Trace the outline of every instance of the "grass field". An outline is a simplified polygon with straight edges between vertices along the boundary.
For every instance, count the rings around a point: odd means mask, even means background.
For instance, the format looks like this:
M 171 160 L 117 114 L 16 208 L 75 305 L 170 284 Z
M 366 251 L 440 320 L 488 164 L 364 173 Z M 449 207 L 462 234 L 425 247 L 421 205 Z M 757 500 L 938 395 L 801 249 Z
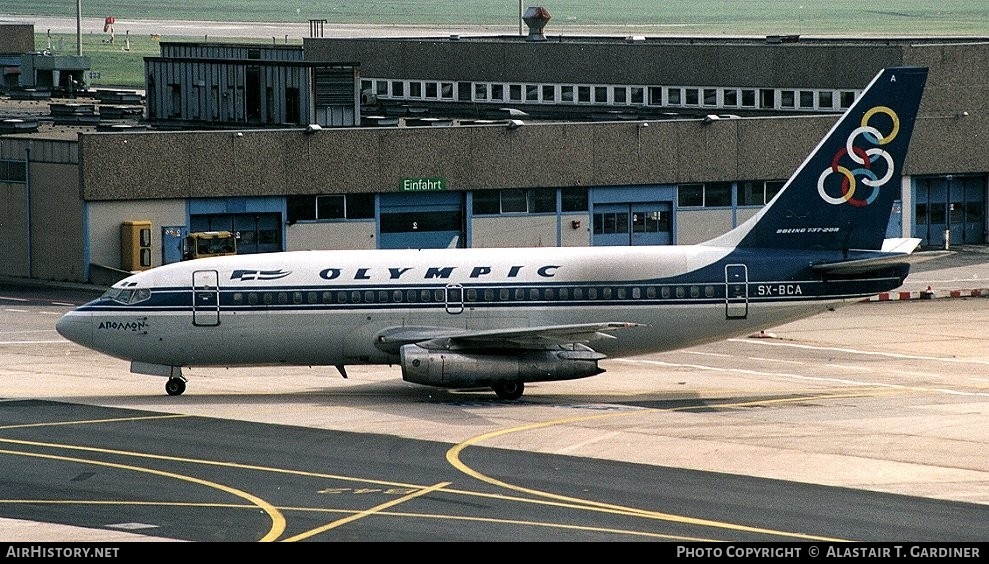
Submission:
M 128 37 L 118 31 L 113 44 L 104 43 L 108 35 L 91 33 L 82 35 L 82 50 L 84 55 L 90 58 L 90 69 L 99 73 L 99 77 L 88 81 L 90 86 L 134 88 L 144 88 L 144 57 L 155 57 L 160 55 L 159 41 L 170 41 L 189 40 L 189 37 L 176 37 L 163 36 L 156 40 L 147 35 L 132 35 Z M 51 40 L 52 52 L 75 55 L 76 51 L 76 36 L 72 34 L 53 34 Z M 35 34 L 36 50 L 41 51 L 48 49 L 49 39 L 45 34 Z M 287 43 L 301 45 L 301 38 Z
M 630 0 L 609 3 L 598 0 L 525 1 L 521 6 L 538 5 L 546 7 L 553 17 L 546 29 L 547 34 L 580 34 L 621 31 L 646 35 L 754 36 L 784 34 L 852 37 L 859 36 L 946 36 L 989 37 L 989 0 L 877 0 L 869 3 L 858 0 Z M 159 55 L 158 43 L 147 35 L 130 37 L 130 50 L 125 51 L 125 36 L 118 31 L 125 28 L 127 19 L 306 23 L 311 18 L 342 24 L 434 25 L 441 26 L 504 26 L 511 29 L 518 25 L 518 0 L 388 0 L 371 2 L 358 0 L 84 0 L 83 16 L 101 18 L 112 14 L 118 21 L 116 43 L 105 45 L 106 34 L 83 34 L 83 50 L 101 76 L 91 84 L 130 87 L 143 87 L 143 57 Z M 75 18 L 76 0 L 1 0 L 0 15 L 30 15 Z M 75 53 L 75 35 L 55 35 L 50 39 L 54 52 Z M 38 50 L 47 49 L 50 38 L 38 33 L 36 43 Z M 162 36 L 163 42 L 189 38 Z
M 553 17 L 549 26 L 562 32 L 571 27 L 593 26 L 630 27 L 664 33 L 739 34 L 789 34 L 948 35 L 989 36 L 989 3 L 984 0 L 800 0 L 624 0 L 620 1 L 582 0 L 526 0 L 521 6 L 537 5 L 546 7 Z M 313 17 L 333 23 L 476 25 L 517 25 L 520 2 L 513 0 L 217 0 L 84 0 L 84 16 L 95 17 L 113 16 L 119 19 L 159 19 L 278 22 L 306 22 Z M 0 14 L 75 17 L 76 0 L 2 0 Z

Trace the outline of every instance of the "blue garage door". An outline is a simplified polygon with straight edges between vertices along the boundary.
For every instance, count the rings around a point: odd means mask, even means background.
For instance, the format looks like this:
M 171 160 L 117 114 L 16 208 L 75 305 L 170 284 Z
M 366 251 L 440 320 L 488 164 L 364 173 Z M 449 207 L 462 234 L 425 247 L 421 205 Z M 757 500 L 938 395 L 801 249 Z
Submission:
M 460 192 L 423 193 L 412 193 L 384 194 L 380 195 L 379 248 L 388 249 L 465 247 L 464 223 L 464 194 Z
M 916 184 L 913 236 L 921 238 L 923 245 L 941 247 L 947 242 L 951 244 L 985 244 L 985 210 L 986 176 L 948 176 L 944 177 L 919 179 Z
M 671 230 L 672 202 L 652 202 L 651 203 L 595 204 L 593 214 L 593 232 L 592 241 L 595 246 L 627 246 L 650 245 L 668 245 L 672 243 Z

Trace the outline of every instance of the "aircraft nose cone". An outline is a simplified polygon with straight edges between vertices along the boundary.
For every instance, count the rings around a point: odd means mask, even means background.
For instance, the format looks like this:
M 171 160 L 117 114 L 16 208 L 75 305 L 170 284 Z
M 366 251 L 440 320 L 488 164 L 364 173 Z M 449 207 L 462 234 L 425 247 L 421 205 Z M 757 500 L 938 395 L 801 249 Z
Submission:
M 89 317 L 80 315 L 74 311 L 66 314 L 57 321 L 56 326 L 56 331 L 65 338 L 75 343 L 87 346 L 92 343 L 92 325 Z

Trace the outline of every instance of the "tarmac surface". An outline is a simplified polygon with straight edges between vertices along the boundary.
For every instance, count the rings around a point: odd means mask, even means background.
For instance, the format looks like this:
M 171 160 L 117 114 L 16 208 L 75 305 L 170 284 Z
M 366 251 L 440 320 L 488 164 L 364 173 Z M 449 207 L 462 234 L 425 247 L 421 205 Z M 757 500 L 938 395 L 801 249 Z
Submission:
M 393 367 L 354 367 L 345 381 L 330 370 L 301 367 L 189 371 L 189 390 L 179 398 L 164 395 L 161 379 L 130 374 L 125 363 L 90 352 L 63 341 L 51 329 L 57 316 L 101 289 L 84 286 L 34 287 L 0 279 L 0 319 L 8 329 L 0 331 L 0 378 L 4 383 L 2 401 L 30 401 L 192 416 L 263 425 L 283 425 L 462 446 L 472 445 L 585 460 L 587 469 L 606 461 L 632 463 L 664 474 L 672 469 L 720 474 L 725 485 L 746 477 L 842 488 L 875 496 L 891 494 L 964 505 L 954 513 L 986 515 L 989 499 L 989 301 L 980 297 L 989 285 L 989 252 L 978 247 L 957 249 L 957 254 L 919 265 L 889 302 L 865 301 L 751 336 L 665 354 L 602 362 L 607 373 L 582 380 L 531 385 L 519 402 L 498 402 L 488 392 L 439 390 L 404 383 Z M 0 542 L 162 540 L 151 532 L 53 525 L 32 520 L 0 519 Z M 989 518 L 955 524 L 960 538 L 989 538 Z M 763 492 L 768 508 L 783 489 Z M 682 504 L 708 498 L 709 494 L 688 493 Z M 888 519 L 879 513 L 861 517 L 883 524 Z

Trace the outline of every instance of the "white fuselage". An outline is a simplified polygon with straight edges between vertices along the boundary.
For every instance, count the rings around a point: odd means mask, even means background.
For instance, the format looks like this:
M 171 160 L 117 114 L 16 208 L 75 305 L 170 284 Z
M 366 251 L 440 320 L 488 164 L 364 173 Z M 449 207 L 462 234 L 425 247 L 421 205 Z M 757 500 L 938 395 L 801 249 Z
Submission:
M 811 293 L 816 280 L 744 280 L 744 296 L 729 299 L 724 267 L 710 268 L 727 255 L 730 249 L 699 246 L 679 247 L 562 248 L 377 251 L 312 251 L 210 258 L 170 265 L 135 275 L 115 285 L 129 303 L 100 299 L 70 314 L 58 326 L 63 334 L 92 348 L 126 360 L 174 366 L 394 364 L 396 353 L 376 345 L 376 336 L 392 328 L 444 328 L 467 332 L 614 322 L 636 325 L 594 342 L 593 349 L 614 358 L 664 351 L 744 334 L 812 315 L 856 295 L 838 295 L 828 299 Z M 714 274 L 704 280 L 695 274 L 706 268 Z

